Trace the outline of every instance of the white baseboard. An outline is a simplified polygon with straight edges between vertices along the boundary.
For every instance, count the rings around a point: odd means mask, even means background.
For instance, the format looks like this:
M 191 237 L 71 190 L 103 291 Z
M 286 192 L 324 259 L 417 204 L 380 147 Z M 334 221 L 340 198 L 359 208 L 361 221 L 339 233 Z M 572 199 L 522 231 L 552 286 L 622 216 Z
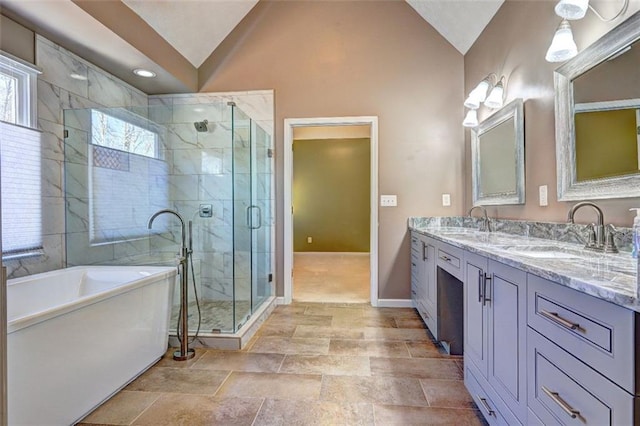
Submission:
M 283 305 L 285 304 L 285 300 L 284 297 L 276 297 L 275 304 L 278 305 Z
M 407 308 L 412 308 L 414 307 L 412 299 L 378 299 L 378 307 L 384 307 Z

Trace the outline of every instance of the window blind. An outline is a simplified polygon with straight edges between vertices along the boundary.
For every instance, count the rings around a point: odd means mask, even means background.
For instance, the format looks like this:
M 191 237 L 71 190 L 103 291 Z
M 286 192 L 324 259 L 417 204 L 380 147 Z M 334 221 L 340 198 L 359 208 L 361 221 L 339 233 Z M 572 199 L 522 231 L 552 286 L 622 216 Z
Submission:
M 3 257 L 32 252 L 42 248 L 42 216 L 41 193 L 41 134 L 36 130 L 6 123 L 0 121 L 0 179 L 2 223 L 2 243 Z
M 169 205 L 168 196 L 168 166 L 164 161 L 146 156 L 133 154 L 97 145 L 90 145 L 91 152 L 89 197 L 90 219 L 90 239 L 92 244 L 129 240 L 148 236 L 147 221 L 154 212 Z M 155 231 L 167 229 L 166 217 L 154 224 Z

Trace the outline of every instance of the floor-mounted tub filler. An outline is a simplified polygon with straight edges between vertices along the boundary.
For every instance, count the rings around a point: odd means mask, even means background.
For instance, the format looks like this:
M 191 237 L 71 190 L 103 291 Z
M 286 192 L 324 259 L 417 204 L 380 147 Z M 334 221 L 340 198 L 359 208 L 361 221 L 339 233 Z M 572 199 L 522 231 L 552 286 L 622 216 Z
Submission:
M 115 266 L 81 266 L 9 280 L 7 290 L 8 312 L 8 373 L 9 425 L 52 425 L 73 424 L 155 363 L 167 350 L 169 322 L 173 291 L 177 271 L 175 267 Z

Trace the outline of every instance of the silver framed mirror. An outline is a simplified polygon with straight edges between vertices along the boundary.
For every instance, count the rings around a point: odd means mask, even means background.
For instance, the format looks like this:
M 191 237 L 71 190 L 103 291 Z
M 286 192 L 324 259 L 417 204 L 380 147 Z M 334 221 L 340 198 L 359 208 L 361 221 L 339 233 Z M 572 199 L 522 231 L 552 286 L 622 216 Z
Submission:
M 640 137 L 637 130 L 640 125 L 640 75 L 637 70 L 640 63 L 640 12 L 637 12 L 556 70 L 554 74 L 557 188 L 558 201 L 636 197 L 640 196 Z
M 524 126 L 523 103 L 522 99 L 516 99 L 499 110 L 479 124 L 471 133 L 472 175 L 473 205 L 496 205 L 525 204 L 524 137 Z

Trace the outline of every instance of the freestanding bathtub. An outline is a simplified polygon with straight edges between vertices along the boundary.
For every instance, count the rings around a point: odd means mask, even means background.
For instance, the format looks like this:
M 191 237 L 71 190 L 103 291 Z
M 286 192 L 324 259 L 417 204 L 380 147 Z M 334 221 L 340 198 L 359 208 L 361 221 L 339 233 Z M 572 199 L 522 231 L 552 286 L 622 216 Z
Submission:
M 159 267 L 81 266 L 9 280 L 7 290 L 8 320 L 8 415 L 10 425 L 70 425 L 77 421 L 157 361 L 167 350 L 169 318 L 176 273 L 176 267 Z

